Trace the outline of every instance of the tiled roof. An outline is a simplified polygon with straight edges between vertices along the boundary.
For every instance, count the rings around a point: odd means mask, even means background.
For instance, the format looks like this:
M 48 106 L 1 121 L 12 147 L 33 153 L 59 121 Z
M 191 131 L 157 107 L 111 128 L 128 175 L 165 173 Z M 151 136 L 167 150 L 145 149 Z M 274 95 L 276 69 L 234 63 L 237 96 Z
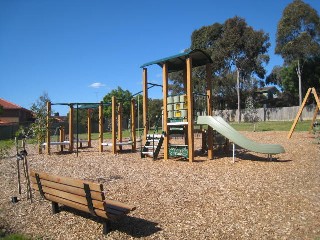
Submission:
M 23 109 L 22 107 L 18 105 L 5 100 L 1 98 L 0 99 L 0 105 L 3 106 L 4 109 Z

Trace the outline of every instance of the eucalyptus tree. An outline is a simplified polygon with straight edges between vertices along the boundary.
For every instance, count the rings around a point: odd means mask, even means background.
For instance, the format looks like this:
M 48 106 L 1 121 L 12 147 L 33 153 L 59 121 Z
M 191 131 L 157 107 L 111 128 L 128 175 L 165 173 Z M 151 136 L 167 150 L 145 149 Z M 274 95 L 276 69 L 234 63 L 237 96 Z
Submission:
M 287 6 L 284 10 L 281 18 L 278 24 L 277 31 L 275 53 L 282 56 L 286 66 L 293 65 L 295 69 L 298 78 L 299 92 L 299 105 L 301 105 L 302 99 L 302 74 L 305 63 L 312 58 L 319 56 L 320 52 L 320 23 L 319 16 L 316 10 L 312 8 L 309 4 L 305 3 L 301 0 L 295 0 Z
M 220 36 L 221 36 L 222 24 L 218 23 L 213 24 L 208 26 L 204 26 L 200 28 L 193 31 L 191 35 L 191 47 L 185 50 L 195 49 L 199 49 L 203 50 L 207 53 L 212 57 L 215 53 L 216 48 L 215 47 L 215 43 Z M 196 92 L 204 92 L 206 84 L 206 73 L 205 66 L 198 67 L 192 70 L 192 74 L 193 72 L 194 90 Z M 180 94 L 184 92 L 183 85 L 183 73 L 184 72 L 180 71 L 169 74 L 170 82 L 169 89 L 172 94 Z M 214 62 L 212 65 L 212 72 L 208 74 L 214 77 L 214 72 L 218 71 L 221 67 L 221 62 Z
M 237 75 L 237 79 L 238 117 L 238 123 L 241 119 L 241 115 L 240 82 L 240 78 L 243 79 L 249 78 L 254 74 L 260 78 L 264 78 L 266 71 L 264 67 L 269 61 L 269 57 L 266 53 L 270 45 L 269 40 L 269 36 L 262 30 L 257 31 L 247 25 L 246 21 L 242 18 L 236 16 L 227 20 L 226 20 L 223 26 L 221 37 L 217 41 L 215 47 L 214 62 L 218 62 L 223 63 L 222 67 L 236 71 Z
M 212 80 L 215 80 L 213 86 L 217 86 L 215 83 L 220 82 L 218 90 L 213 94 L 222 97 L 226 91 L 223 90 L 223 79 L 231 80 L 232 72 L 236 70 L 237 76 L 237 83 L 238 113 L 241 109 L 240 98 L 240 78 L 244 79 L 251 79 L 253 74 L 257 75 L 259 78 L 263 78 L 266 72 L 263 65 L 268 63 L 269 57 L 266 53 L 270 45 L 269 40 L 269 36 L 262 31 L 255 31 L 252 27 L 248 26 L 244 19 L 236 16 L 225 21 L 223 24 L 217 23 L 199 28 L 192 33 L 190 50 L 198 48 L 207 52 L 211 57 L 213 61 L 211 74 Z M 205 67 L 198 67 L 193 72 L 193 80 L 197 83 L 195 91 L 205 91 Z M 183 73 L 179 72 L 170 75 L 172 92 L 179 93 L 183 90 Z M 221 105 L 222 101 L 214 105 Z M 239 122 L 241 117 L 239 113 Z M 228 83 L 233 82 L 228 80 Z M 232 101 L 230 102 L 233 106 Z

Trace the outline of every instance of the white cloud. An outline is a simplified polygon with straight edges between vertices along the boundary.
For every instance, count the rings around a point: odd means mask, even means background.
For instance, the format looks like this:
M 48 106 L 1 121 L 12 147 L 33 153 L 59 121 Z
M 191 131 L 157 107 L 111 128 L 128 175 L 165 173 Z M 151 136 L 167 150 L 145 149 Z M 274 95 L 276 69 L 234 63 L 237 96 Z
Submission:
M 99 82 L 94 82 L 96 83 L 92 83 L 90 86 L 89 84 L 89 87 L 96 88 L 100 88 L 106 86 L 105 84 Z

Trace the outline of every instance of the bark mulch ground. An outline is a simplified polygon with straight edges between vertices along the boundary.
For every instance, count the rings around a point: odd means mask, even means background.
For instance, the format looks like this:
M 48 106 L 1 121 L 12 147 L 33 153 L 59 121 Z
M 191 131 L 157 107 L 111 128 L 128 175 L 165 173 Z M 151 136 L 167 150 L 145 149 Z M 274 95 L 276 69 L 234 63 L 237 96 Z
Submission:
M 232 152 L 226 153 L 218 149 L 213 160 L 208 160 L 203 156 L 197 157 L 193 164 L 182 159 L 158 160 L 154 161 L 150 158 L 141 159 L 138 153 L 126 152 L 114 155 L 107 150 L 99 154 L 97 146 L 81 149 L 78 156 L 73 153 L 58 154 L 53 146 L 51 156 L 36 153 L 36 146 L 27 145 L 29 168 L 58 175 L 90 180 L 103 183 L 107 197 L 134 205 L 138 208 L 122 220 L 112 224 L 114 230 L 106 236 L 102 236 L 102 225 L 86 217 L 79 216 L 69 211 L 63 211 L 52 216 L 50 202 L 41 199 L 35 194 L 33 203 L 26 199 L 26 183 L 22 176 L 22 194 L 18 196 L 16 161 L 15 157 L 0 159 L 0 226 L 4 231 L 22 233 L 33 238 L 48 239 L 188 239 L 320 239 L 320 148 L 313 136 L 305 132 L 295 132 L 290 140 L 287 140 L 287 132 L 242 132 L 249 138 L 262 143 L 282 144 L 287 152 L 274 156 L 273 162 L 268 160 L 266 155 L 250 152 L 238 148 L 236 152 L 236 163 L 232 162 Z M 11 202 L 11 196 L 17 196 L 21 200 L 15 204 Z M 202 139 L 195 139 L 195 144 L 198 149 Z

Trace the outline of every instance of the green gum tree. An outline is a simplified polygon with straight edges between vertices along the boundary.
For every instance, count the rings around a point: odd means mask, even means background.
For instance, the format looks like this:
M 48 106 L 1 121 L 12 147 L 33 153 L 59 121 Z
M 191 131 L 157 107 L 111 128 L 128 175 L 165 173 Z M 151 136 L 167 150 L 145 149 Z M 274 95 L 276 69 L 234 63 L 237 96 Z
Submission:
M 266 72 L 264 67 L 269 61 L 269 57 L 266 53 L 270 46 L 268 34 L 261 30 L 257 31 L 247 25 L 246 21 L 242 18 L 236 16 L 227 20 L 224 24 L 221 37 L 217 41 L 216 47 L 217 47 L 214 57 L 214 62 L 219 62 L 224 63 L 224 68 L 235 69 L 237 76 L 237 83 L 238 113 L 238 123 L 241 119 L 241 106 L 240 91 L 241 87 L 240 82 L 244 79 L 249 77 L 253 74 L 257 75 L 259 78 L 263 78 Z
M 282 17 L 278 23 L 276 41 L 276 46 L 275 53 L 281 55 L 286 65 L 294 65 L 298 79 L 299 93 L 299 105 L 301 105 L 302 99 L 302 75 L 304 64 L 309 60 L 319 55 L 320 51 L 320 47 L 319 43 L 320 39 L 320 23 L 319 16 L 316 10 L 311 7 L 310 5 L 305 3 L 301 0 L 295 0 L 284 9 Z

